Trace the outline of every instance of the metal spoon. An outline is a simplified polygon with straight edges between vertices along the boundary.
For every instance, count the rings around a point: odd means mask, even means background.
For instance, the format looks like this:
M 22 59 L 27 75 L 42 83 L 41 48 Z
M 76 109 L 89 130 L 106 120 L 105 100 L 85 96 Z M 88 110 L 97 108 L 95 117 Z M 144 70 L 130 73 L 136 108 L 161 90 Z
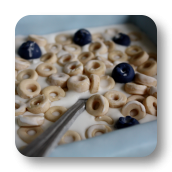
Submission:
M 53 148 L 55 148 L 62 137 L 66 132 L 75 120 L 85 109 L 85 104 L 87 100 L 85 99 L 80 99 L 70 108 L 69 108 L 67 112 L 66 112 L 61 116 L 59 120 L 58 120 L 53 124 L 44 132 L 40 135 L 25 148 L 22 150 L 21 151 L 22 154 L 29 157 L 40 157 L 48 155 Z

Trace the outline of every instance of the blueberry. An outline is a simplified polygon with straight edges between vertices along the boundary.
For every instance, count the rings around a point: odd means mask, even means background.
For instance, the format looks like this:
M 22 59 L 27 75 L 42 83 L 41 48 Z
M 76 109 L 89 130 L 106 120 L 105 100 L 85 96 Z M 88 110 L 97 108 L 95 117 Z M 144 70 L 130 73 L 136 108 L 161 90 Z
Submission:
M 33 59 L 37 59 L 37 58 L 41 57 L 42 54 L 40 49 L 38 45 L 36 45 L 38 44 L 32 41 L 28 41 L 24 43 L 19 47 L 19 48 L 18 52 L 19 56 L 25 59 L 29 60 Z
M 125 34 L 121 33 L 118 34 L 114 37 L 111 39 L 117 44 L 119 44 L 125 46 L 129 46 L 131 41 L 129 36 Z
M 127 116 L 125 117 L 120 117 L 116 123 L 114 127 L 118 129 L 123 128 L 129 127 L 140 123 L 136 120 L 137 119 L 130 117 L 132 116 Z
M 92 39 L 91 35 L 89 31 L 85 29 L 81 29 L 77 31 L 74 35 L 73 39 L 74 43 L 78 45 L 83 46 L 87 44 L 91 43 Z
M 121 83 L 125 83 L 130 82 L 134 79 L 135 73 L 132 66 L 130 64 L 126 63 L 121 63 L 119 64 L 113 69 L 112 74 L 113 79 L 117 82 Z

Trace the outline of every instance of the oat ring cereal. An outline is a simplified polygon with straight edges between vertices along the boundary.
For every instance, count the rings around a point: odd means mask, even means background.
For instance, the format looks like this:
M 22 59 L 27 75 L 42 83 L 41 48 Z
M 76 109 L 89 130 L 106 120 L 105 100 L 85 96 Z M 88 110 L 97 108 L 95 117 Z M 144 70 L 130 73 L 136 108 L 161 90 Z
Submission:
M 110 68 L 114 67 L 114 64 L 105 58 L 100 56 L 98 56 L 97 55 L 96 60 L 100 60 L 101 61 L 105 64 L 106 68 Z
M 129 36 L 131 41 L 138 41 L 142 39 L 141 33 L 137 32 L 131 32 L 127 34 L 129 35 L 127 36 Z
M 55 43 L 50 43 L 52 44 L 48 44 L 45 46 L 45 50 L 48 52 L 52 52 L 56 54 L 58 54 L 62 48 L 62 45 Z
M 144 96 L 138 95 L 132 95 L 127 98 L 127 103 L 131 101 L 137 101 L 141 103 L 142 103 L 145 98 Z
M 53 122 L 57 121 L 67 110 L 68 109 L 62 106 L 53 106 L 54 107 L 50 107 L 48 110 L 48 111 L 45 112 L 45 118 L 50 121 Z
M 28 111 L 33 113 L 36 114 L 42 113 L 46 112 L 49 108 L 50 107 L 50 103 L 48 99 L 48 98 L 43 95 L 38 95 L 38 96 L 33 98 L 29 101 L 27 109 Z
M 78 57 L 78 59 L 81 63 L 85 65 L 88 61 L 93 60 L 95 58 L 93 53 L 91 52 L 82 52 Z
M 59 145 L 68 143 L 65 141 L 65 138 L 70 136 L 71 137 L 73 138 L 73 142 L 78 141 L 82 140 L 81 139 L 81 135 L 80 137 L 79 133 L 76 132 L 71 130 L 68 130 L 63 136 L 60 141 L 59 144 Z
M 59 86 L 49 86 L 45 88 L 40 92 L 46 97 L 48 97 L 49 100 L 53 102 L 54 101 L 60 100 L 61 98 L 65 97 L 65 93 L 63 89 Z
M 38 74 L 39 75 L 43 77 L 46 77 L 51 75 L 52 74 L 57 73 L 57 69 L 53 64 L 47 63 L 41 63 L 41 64 L 37 66 L 36 70 Z
M 101 76 L 105 74 L 106 67 L 104 63 L 102 61 L 96 60 L 92 60 L 88 62 L 87 63 L 84 68 L 85 74 L 89 76 L 92 74 L 95 74 Z
M 31 127 L 25 128 L 27 127 L 22 127 L 18 129 L 17 133 L 21 139 L 25 142 L 29 144 L 30 143 L 43 132 L 43 129 L 40 127 Z
M 78 74 L 82 74 L 83 72 L 83 64 L 81 62 L 77 61 L 73 61 L 68 63 L 63 67 L 63 72 L 71 76 L 78 75 Z
M 17 71 L 25 69 L 29 67 L 31 63 L 27 60 L 23 59 L 19 57 L 15 57 L 15 68 Z
M 19 94 L 17 93 L 17 89 L 19 82 L 20 81 L 15 81 L 15 95 Z
M 113 78 L 107 75 L 103 75 L 105 76 L 101 76 L 100 79 L 100 87 L 104 89 L 113 89 L 115 86 L 115 82 Z
M 38 114 L 34 114 L 27 111 L 22 115 L 19 115 L 18 118 L 18 125 L 22 127 L 34 127 L 42 125 L 44 122 L 44 114 L 42 113 Z
M 126 54 L 121 51 L 117 50 L 113 50 L 115 51 L 109 52 L 108 56 L 108 60 L 109 60 L 113 63 L 116 61 L 123 62 L 128 60 L 128 58 Z
M 137 71 L 143 74 L 150 76 L 155 76 L 157 73 L 157 62 L 154 60 L 149 60 L 147 61 L 141 65 L 137 68 Z
M 157 116 L 157 99 L 156 98 L 152 96 L 148 96 L 148 97 L 144 99 L 143 104 L 145 106 L 146 110 L 146 112 L 152 115 Z
M 17 76 L 18 72 L 19 71 L 15 70 L 15 79 Z
M 142 52 L 143 51 L 142 48 L 136 45 L 132 45 L 130 46 L 127 48 L 126 48 L 125 52 L 128 56 L 132 56 L 131 57 L 136 55 Z
M 109 107 L 114 108 L 118 108 L 125 105 L 127 101 L 127 99 L 126 95 L 121 92 L 114 90 L 113 90 L 106 92 L 104 95 L 107 99 L 109 103 Z
M 89 138 L 95 137 L 97 132 L 100 132 L 104 134 L 112 131 L 112 130 L 109 126 L 102 124 L 96 124 L 91 126 L 87 129 L 86 133 L 86 137 Z
M 71 53 L 77 55 L 81 53 L 81 47 L 75 44 L 67 44 L 69 45 L 65 45 L 63 46 L 63 50 L 68 51 L 66 52 Z
M 107 46 L 108 52 L 109 52 L 113 51 L 115 48 L 115 43 L 112 41 L 106 41 L 103 43 Z
M 29 35 L 28 38 L 28 40 L 35 42 L 41 47 L 43 47 L 47 44 L 47 40 L 43 37 L 38 35 Z
M 97 41 L 104 41 L 104 38 L 102 34 L 100 33 L 95 33 L 93 34 L 92 35 L 92 39 L 94 42 Z
M 134 80 L 136 83 L 148 86 L 156 86 L 157 84 L 157 80 L 154 78 L 140 73 L 136 73 L 135 75 L 135 79 Z
M 68 63 L 73 61 L 77 61 L 76 60 L 75 56 L 71 53 L 69 54 L 65 54 L 59 57 L 58 59 L 58 63 L 62 66 L 63 66 Z
M 89 90 L 90 85 L 90 81 L 88 77 L 86 75 L 82 75 L 78 74 L 80 75 L 76 75 L 69 78 L 67 82 L 67 86 L 69 90 L 73 90 L 80 93 Z
M 155 96 L 153 97 L 157 98 L 157 88 L 153 86 L 152 87 L 148 87 L 147 89 L 147 93 L 150 95 Z
M 121 30 L 114 28 L 109 28 L 105 30 L 105 33 L 110 35 L 114 35 L 113 36 L 121 32 L 119 31 Z
M 91 74 L 90 77 L 90 93 L 93 94 L 98 92 L 100 83 L 100 77 L 99 76 L 95 74 Z
M 52 52 L 49 52 L 47 53 L 42 56 L 41 55 L 40 61 L 47 63 L 52 63 L 50 64 L 56 63 L 57 59 L 57 58 L 56 54 Z
M 26 69 L 24 70 L 19 73 L 18 72 L 17 79 L 19 81 L 21 81 L 25 79 L 30 79 L 37 80 L 38 79 L 38 75 L 36 71 L 32 69 Z
M 153 58 L 153 59 L 157 61 L 157 54 L 152 52 L 149 52 L 148 55 L 149 55 L 149 59 Z
M 96 116 L 95 119 L 95 121 L 104 121 L 108 123 L 109 125 L 113 125 L 114 123 L 114 121 L 111 117 L 107 116 Z
M 67 81 L 70 77 L 70 76 L 64 73 L 56 73 L 54 74 L 53 74 L 48 77 L 48 81 L 50 84 L 51 85 L 56 86 L 60 86 L 61 88 L 65 88 L 67 85 Z
M 109 108 L 109 103 L 107 99 L 103 96 L 99 94 L 96 94 L 92 96 L 87 100 L 86 105 L 86 111 L 90 114 L 94 116 L 102 116 L 106 114 L 108 112 Z
M 35 97 L 39 94 L 41 90 L 41 86 L 40 85 L 37 81 L 30 79 L 26 79 L 24 80 L 23 80 L 19 83 L 17 87 L 17 91 L 18 95 L 22 98 L 27 99 Z
M 24 102 L 17 100 L 15 100 L 15 116 L 22 115 L 26 110 L 26 104 Z
M 141 52 L 136 55 L 131 57 L 129 61 L 130 61 L 130 63 L 136 66 L 139 66 L 148 60 L 149 56 L 147 53 L 148 52 L 143 51 Z
M 130 116 L 138 120 L 139 120 L 145 117 L 146 116 L 146 112 L 145 108 L 143 104 L 137 101 L 131 101 L 129 102 L 125 105 L 123 106 L 121 111 L 124 117 L 125 116 Z
M 60 34 L 56 36 L 55 39 L 56 43 L 64 45 L 73 43 L 72 42 L 72 37 L 70 35 L 66 34 Z
M 134 94 L 143 95 L 147 93 L 147 86 L 143 85 L 139 85 L 134 83 L 126 83 L 125 86 L 125 91 L 130 94 Z
M 100 41 L 95 42 L 91 43 L 89 47 L 89 51 L 94 53 L 96 56 L 98 52 L 98 54 L 103 54 L 107 53 L 107 49 L 106 45 L 102 42 Z

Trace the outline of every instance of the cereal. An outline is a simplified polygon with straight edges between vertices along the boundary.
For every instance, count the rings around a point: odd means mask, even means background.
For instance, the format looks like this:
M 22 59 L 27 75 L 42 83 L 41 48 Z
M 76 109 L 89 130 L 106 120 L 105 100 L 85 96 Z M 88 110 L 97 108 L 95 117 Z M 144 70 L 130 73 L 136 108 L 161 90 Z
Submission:
M 19 81 L 15 81 L 15 95 L 18 95 L 17 90 L 18 84 L 19 86 Z
M 61 87 L 57 86 L 49 86 L 45 88 L 40 92 L 46 97 L 48 97 L 49 100 L 53 102 L 54 101 L 60 100 L 61 98 L 65 97 L 65 93 L 63 89 Z
M 67 81 L 70 77 L 70 76 L 64 73 L 56 73 L 54 74 L 53 74 L 48 77 L 48 81 L 50 84 L 51 85 L 56 86 L 60 86 L 61 88 L 65 88 L 67 85 Z
M 113 125 L 114 123 L 114 121 L 111 117 L 107 116 L 96 116 L 95 119 L 95 121 L 104 121 L 108 123 L 109 125 Z
M 41 91 L 41 87 L 37 81 L 30 79 L 24 79 L 26 80 L 22 80 L 17 87 L 17 92 L 19 96 L 25 99 L 36 97 L 40 92 Z
M 26 69 L 18 73 L 17 78 L 18 81 L 21 81 L 25 79 L 30 79 L 37 80 L 38 79 L 38 75 L 36 71 L 32 69 Z
M 157 62 L 153 60 L 147 60 L 146 62 L 141 65 L 137 68 L 137 71 L 143 74 L 150 76 L 155 76 L 157 73 Z
M 92 60 L 90 61 L 85 65 L 84 70 L 85 74 L 89 76 L 92 74 L 95 74 L 101 76 L 105 74 L 106 67 L 104 63 L 102 61 L 96 60 Z
M 145 98 L 144 96 L 138 95 L 132 95 L 127 98 L 127 103 L 131 101 L 137 101 L 141 103 L 142 103 Z
M 135 75 L 135 79 L 134 80 L 136 83 L 148 86 L 156 86 L 157 84 L 157 80 L 154 78 L 140 73 L 136 73 Z
M 45 48 L 47 52 L 51 52 L 57 54 L 59 53 L 62 48 L 62 45 L 55 43 L 50 43 L 52 44 L 47 44 L 45 47 Z
M 113 89 L 115 86 L 115 82 L 113 78 L 107 75 L 103 75 L 105 76 L 101 76 L 100 79 L 100 87 L 104 89 Z
M 73 61 L 68 63 L 63 67 L 63 72 L 71 76 L 78 75 L 78 74 L 82 74 L 83 72 L 83 64 L 81 62 L 77 61 Z
M 22 127 L 18 129 L 17 133 L 21 139 L 25 142 L 29 144 L 30 143 L 43 132 L 43 129 L 40 127 L 31 127 L 25 128 L 27 127 Z
M 116 28 L 112 26 L 107 28 L 103 27 L 100 29 L 76 29 L 76 32 L 65 32 L 65 35 L 58 33 L 54 33 L 43 36 L 43 41 L 46 40 L 46 45 L 42 45 L 38 43 L 41 48 L 41 55 L 36 59 L 37 56 L 32 56 L 26 60 L 19 58 L 22 62 L 17 62 L 15 73 L 16 77 L 15 82 L 18 92 L 15 96 L 16 133 L 19 127 L 22 127 L 18 130 L 23 130 L 23 135 L 16 134 L 16 145 L 18 149 L 26 145 L 21 139 L 29 143 L 31 137 L 36 134 L 36 129 L 46 129 L 61 118 L 72 105 L 79 99 L 89 99 L 86 103 L 86 110 L 76 119 L 67 132 L 58 144 L 64 144 L 79 140 L 85 139 L 103 134 L 113 130 L 117 130 L 120 128 L 114 128 L 119 117 L 123 118 L 124 126 L 129 126 L 134 123 L 134 119 L 130 117 L 131 116 L 139 119 L 146 118 L 137 123 L 144 123 L 156 119 L 156 116 L 148 115 L 155 112 L 148 112 L 149 109 L 142 103 L 150 96 L 157 97 L 157 80 L 149 75 L 136 71 L 146 62 L 152 59 L 157 62 L 157 55 L 148 52 L 156 52 L 156 48 L 146 37 L 146 35 L 141 35 L 143 40 L 136 40 L 140 37 L 131 33 L 131 47 L 125 44 L 120 44 L 120 42 L 114 43 L 114 36 L 120 37 L 119 30 L 124 36 L 128 33 L 138 29 L 127 26 L 118 26 Z M 15 52 L 17 56 L 20 45 L 27 39 L 27 36 L 16 36 Z M 28 94 L 23 94 L 19 87 L 21 82 L 30 79 L 34 82 L 27 83 L 24 89 L 29 90 Z M 115 66 L 120 63 L 125 64 L 131 67 L 117 67 L 121 73 L 113 73 Z M 114 76 L 123 75 L 126 79 L 120 82 L 116 80 Z M 96 39 L 92 38 L 90 33 L 101 33 Z M 30 50 L 27 49 L 27 55 L 34 47 L 29 42 Z M 31 71 L 37 74 L 37 78 L 32 77 L 32 73 L 26 71 Z M 151 103 L 146 103 L 156 110 L 156 106 Z M 130 73 L 132 70 L 132 75 L 131 80 L 128 80 Z M 39 71 L 38 68 L 42 65 L 45 67 Z M 37 39 L 41 40 L 41 36 L 36 35 Z M 55 68 L 55 72 L 51 73 L 52 68 Z M 29 129 L 27 132 L 21 128 Z M 36 95 L 31 93 L 36 91 Z M 121 43 L 125 42 L 123 38 Z M 148 114 L 145 118 L 146 111 Z M 128 113 L 130 116 L 125 117 Z M 36 83 L 39 85 L 37 89 Z M 128 109 L 127 113 L 124 109 Z M 24 140 L 22 137 L 24 134 Z M 105 34 L 105 29 L 107 29 Z
M 76 61 L 76 59 L 74 55 L 70 53 L 71 54 L 65 54 L 59 57 L 58 62 L 61 66 L 63 66 L 70 62 L 75 61 Z
M 70 136 L 74 139 L 73 142 L 78 141 L 82 140 L 81 139 L 81 136 L 79 135 L 80 134 L 74 131 L 68 130 L 63 136 L 59 143 L 59 145 L 68 143 L 65 141 L 66 136 L 67 137 Z
M 97 125 L 93 125 L 88 128 L 86 132 L 86 137 L 89 138 L 95 137 L 97 132 L 101 132 L 103 134 L 107 133 L 112 131 L 112 130 L 109 126 L 102 124 L 95 124 Z
M 90 81 L 88 77 L 84 75 L 79 75 L 81 74 L 73 76 L 68 79 L 67 84 L 68 89 L 73 90 L 80 93 L 89 90 L 90 85 Z
M 143 100 L 143 104 L 145 107 L 146 108 L 146 112 L 152 115 L 157 116 L 157 99 L 156 98 L 152 96 L 149 96 Z
M 94 42 L 97 41 L 104 41 L 104 38 L 102 34 L 100 33 L 95 33 L 93 34 L 92 35 L 92 39 Z
M 69 45 L 65 45 L 64 44 L 63 49 L 69 53 L 71 53 L 77 55 L 81 53 L 81 47 L 75 44 L 67 44 Z
M 66 34 L 60 34 L 56 36 L 55 39 L 56 43 L 64 45 L 73 43 L 72 42 L 72 37 L 70 35 Z
M 49 102 L 48 98 L 43 95 L 38 95 L 38 96 L 31 99 L 28 104 L 27 110 L 35 114 L 43 113 L 47 111 L 48 110 L 50 106 L 50 102 Z
M 54 106 L 52 107 L 51 107 L 48 109 L 49 110 L 45 112 L 45 118 L 50 121 L 53 122 L 57 121 L 67 110 L 65 107 L 61 106 Z
M 109 60 L 113 63 L 116 61 L 123 62 L 127 61 L 128 58 L 126 54 L 121 51 L 117 50 L 115 50 L 110 52 L 109 52 L 108 56 L 108 60 Z
M 101 116 L 105 115 L 108 111 L 109 107 L 109 103 L 107 99 L 103 96 L 99 94 L 96 94 L 92 96 L 87 100 L 86 105 L 86 111 L 90 114 L 94 116 Z
M 42 125 L 44 122 L 44 114 L 42 113 L 38 114 L 34 114 L 27 111 L 27 113 L 26 111 L 23 115 L 19 115 L 18 118 L 18 125 L 22 127 L 34 127 Z
M 149 56 L 147 53 L 148 52 L 143 51 L 141 52 L 136 55 L 131 57 L 129 61 L 130 63 L 136 66 L 139 66 L 148 60 Z
M 104 41 L 104 43 L 107 47 L 108 51 L 109 52 L 113 51 L 115 48 L 115 43 L 112 41 Z
M 147 93 L 150 95 L 155 96 L 153 97 L 157 98 L 157 88 L 152 86 L 153 87 L 148 87 L 147 89 Z
M 30 66 L 30 62 L 27 60 L 23 59 L 19 57 L 15 57 L 15 68 L 17 71 L 25 69 L 29 67 Z
M 146 116 L 146 112 L 145 108 L 142 103 L 141 103 L 137 101 L 131 101 L 129 102 L 125 105 L 123 106 L 121 111 L 124 117 L 125 116 L 130 116 L 138 120 L 139 120 L 145 117 Z
M 82 52 L 78 57 L 78 59 L 81 63 L 85 65 L 88 61 L 93 60 L 95 58 L 93 53 L 91 52 Z
M 47 43 L 47 41 L 44 37 L 37 35 L 29 35 L 28 38 L 28 40 L 36 42 L 40 47 L 44 47 Z
M 99 54 L 103 54 L 107 53 L 107 49 L 106 45 L 102 42 L 100 41 L 95 42 L 91 43 L 89 47 L 89 51 L 94 53 L 95 55 Z
M 56 54 L 52 52 L 49 52 L 41 56 L 40 60 L 43 62 L 52 64 L 55 63 L 56 63 L 57 59 L 57 58 Z
M 124 106 L 126 103 L 127 99 L 126 95 L 121 92 L 115 90 L 111 90 L 107 92 L 103 95 L 107 98 L 107 99 L 109 103 L 109 107 L 114 108 L 118 108 Z
M 100 77 L 99 76 L 95 74 L 91 74 L 90 77 L 90 93 L 93 94 L 98 92 L 100 83 Z
M 125 86 L 125 91 L 130 94 L 134 94 L 143 95 L 147 93 L 147 86 L 143 85 L 139 85 L 134 83 L 126 83 Z
M 26 104 L 24 102 L 17 100 L 15 100 L 15 116 L 22 115 L 26 110 Z
M 15 72 L 15 78 L 16 78 L 18 73 L 16 69 Z
M 110 68 L 114 67 L 114 64 L 105 58 L 100 56 L 98 56 L 97 55 L 96 60 L 100 60 L 100 61 L 104 62 L 104 63 L 106 67 L 106 68 Z
M 41 64 L 37 66 L 36 70 L 38 74 L 39 75 L 43 77 L 46 77 L 51 75 L 52 74 L 57 73 L 57 69 L 54 65 L 53 67 L 53 64 L 45 63 L 41 63 Z
M 133 46 L 128 46 L 130 47 L 126 48 L 125 52 L 127 55 L 133 57 L 131 56 L 135 56 L 139 54 L 143 51 L 142 48 L 136 45 L 131 45 Z

